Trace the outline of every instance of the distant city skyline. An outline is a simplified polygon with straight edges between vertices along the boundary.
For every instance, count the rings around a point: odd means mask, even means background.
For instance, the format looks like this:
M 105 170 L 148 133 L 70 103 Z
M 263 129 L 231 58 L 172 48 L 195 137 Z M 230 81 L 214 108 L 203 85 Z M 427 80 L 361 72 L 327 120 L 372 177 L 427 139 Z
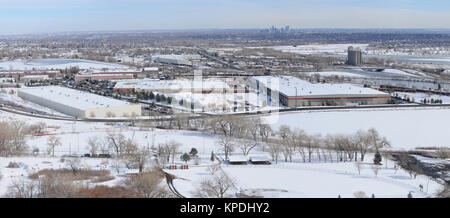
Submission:
M 94 31 L 166 30 L 213 29 L 249 29 L 254 28 L 265 29 L 272 26 L 281 27 L 289 25 L 291 29 L 306 28 L 391 28 L 450 29 L 450 2 L 446 0 L 431 0 L 427 1 L 411 0 L 342 0 L 336 1 L 326 0 L 199 0 L 34 0 L 0 0 L 0 34 L 56 33 L 61 32 Z

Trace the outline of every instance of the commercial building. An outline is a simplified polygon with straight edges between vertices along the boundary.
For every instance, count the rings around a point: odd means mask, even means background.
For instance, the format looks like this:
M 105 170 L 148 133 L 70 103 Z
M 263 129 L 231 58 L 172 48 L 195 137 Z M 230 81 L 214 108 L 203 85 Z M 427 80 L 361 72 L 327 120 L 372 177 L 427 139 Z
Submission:
M 245 91 L 243 88 L 238 88 L 233 85 L 229 86 L 234 81 L 230 81 L 229 80 L 230 84 L 226 81 L 217 79 L 198 80 L 182 79 L 170 80 L 148 79 L 138 79 L 134 80 L 123 80 L 117 82 L 114 88 L 114 92 L 118 93 L 137 92 L 150 92 L 173 93 L 186 92 L 207 94 L 214 93 L 233 93 L 231 92 L 241 93 Z
M 11 77 L 15 78 L 19 81 L 21 81 L 22 78 L 28 76 L 48 76 L 48 78 L 54 78 L 62 76 L 60 71 L 0 71 L 0 77 Z
M 55 86 L 49 86 L 45 87 L 22 88 L 18 90 L 18 96 L 32 102 L 40 105 L 71 116 L 79 118 L 96 118 L 119 117 L 132 117 L 141 115 L 141 104 L 131 104 L 126 102 L 89 93 L 63 87 Z
M 115 80 L 130 79 L 134 79 L 134 75 L 132 74 L 77 74 L 79 75 L 75 75 L 75 82 L 78 82 L 86 80 L 90 80 L 94 81 L 95 80 L 99 81 L 106 80 Z
M 27 75 L 29 76 L 24 76 L 20 78 L 22 83 L 23 81 L 24 83 L 29 82 L 33 82 L 31 81 L 37 82 L 46 80 L 50 80 L 49 79 L 48 75 Z
M 361 65 L 362 65 L 362 52 L 360 48 L 353 48 L 351 45 L 348 49 L 348 53 L 347 64 L 356 66 Z
M 259 77 L 253 77 L 249 80 L 251 86 L 257 90 L 259 94 L 265 94 L 271 99 L 278 99 L 280 104 L 289 107 L 314 106 L 360 105 L 383 104 L 387 103 L 391 97 L 389 94 L 373 89 L 360 87 L 349 84 L 337 84 L 321 83 L 313 84 L 307 81 L 290 76 L 261 76 Z
M 159 70 L 158 68 L 154 67 L 144 68 L 140 70 L 136 70 L 132 69 L 126 70 L 121 69 L 117 70 L 100 71 L 100 70 L 89 71 L 85 71 L 75 75 L 75 82 L 78 82 L 86 80 L 121 80 L 126 79 L 145 78 L 150 75 L 158 72 Z
M 193 66 L 193 63 L 198 61 L 202 58 L 201 57 L 200 55 L 192 54 L 185 54 L 183 55 L 156 55 L 152 56 L 152 60 L 155 62 L 167 64 L 179 65 L 192 66 Z

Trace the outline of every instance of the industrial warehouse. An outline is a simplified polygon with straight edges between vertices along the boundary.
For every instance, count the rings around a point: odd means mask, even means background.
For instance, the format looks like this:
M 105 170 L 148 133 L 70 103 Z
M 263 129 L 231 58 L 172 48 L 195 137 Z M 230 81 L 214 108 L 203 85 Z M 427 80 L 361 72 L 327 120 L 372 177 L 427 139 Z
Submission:
M 250 82 L 251 86 L 268 96 L 272 99 L 279 97 L 279 104 L 290 107 L 311 106 L 318 106 L 357 105 L 386 104 L 391 97 L 389 94 L 369 88 L 364 88 L 349 84 L 331 84 L 319 83 L 315 84 L 290 76 L 263 76 L 259 77 L 251 77 Z
M 173 80 L 145 79 L 138 79 L 134 80 L 123 80 L 117 82 L 114 88 L 114 92 L 118 93 L 137 92 L 151 92 L 172 93 L 187 92 L 204 94 L 217 93 L 241 93 L 245 91 L 245 88 L 236 84 L 235 80 L 210 79 L 200 80 L 179 79 Z
M 23 88 L 18 90 L 18 96 L 24 99 L 40 105 L 77 118 L 96 118 L 119 117 L 133 117 L 141 115 L 141 105 L 137 104 L 131 104 L 126 102 L 89 93 L 57 86 L 48 86 L 46 87 Z

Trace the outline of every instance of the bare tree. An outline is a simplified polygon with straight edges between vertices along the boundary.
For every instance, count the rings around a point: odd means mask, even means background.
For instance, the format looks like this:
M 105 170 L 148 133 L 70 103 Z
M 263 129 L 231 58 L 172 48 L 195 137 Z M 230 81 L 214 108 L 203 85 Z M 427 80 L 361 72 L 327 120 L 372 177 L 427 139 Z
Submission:
M 80 166 L 80 159 L 78 158 L 70 158 L 66 160 L 65 159 L 66 166 L 75 174 L 79 171 L 81 167 Z
M 250 151 L 258 145 L 257 142 L 253 141 L 250 141 L 242 140 L 238 142 L 240 150 L 241 150 L 243 155 L 246 156 L 250 153 Z
M 60 146 L 62 145 L 61 140 L 60 138 L 52 135 L 53 136 L 51 136 L 47 139 L 47 143 L 50 148 L 52 152 L 52 153 L 53 158 L 55 156 L 54 152 L 55 154 L 55 147 Z
M 23 121 L 12 120 L 7 122 L 0 122 L 0 156 L 19 155 L 27 152 L 28 148 L 26 144 L 26 135 L 30 130 Z
M 377 177 L 380 169 L 380 166 L 376 164 L 375 164 L 373 165 L 372 166 L 372 170 L 374 173 L 375 177 Z
M 355 166 L 357 170 L 359 175 L 360 175 L 362 167 L 362 162 L 358 161 L 356 163 L 355 161 Z
M 161 182 L 163 177 L 159 170 L 154 169 L 154 170 L 136 175 L 130 176 L 123 182 L 124 186 L 132 192 L 136 193 L 140 196 L 146 198 L 161 198 L 168 197 L 169 193 L 161 186 Z
M 369 133 L 361 130 L 359 130 L 355 135 L 355 140 L 357 140 L 358 144 L 357 143 L 360 154 L 360 161 L 364 161 L 365 156 L 368 150 L 370 149 L 371 145 L 370 137 Z
M 121 133 L 111 132 L 107 134 L 107 135 L 105 138 L 106 143 L 112 148 L 116 154 L 117 157 L 121 157 L 121 153 L 125 143 L 125 136 Z
M 217 170 L 215 171 L 211 170 L 209 171 L 214 173 L 207 179 L 201 182 L 199 187 L 196 191 L 195 195 L 196 197 L 205 198 L 224 198 L 229 197 L 231 196 L 229 192 L 235 187 L 233 179 L 232 179 L 222 170 Z
M 225 160 L 229 160 L 229 155 L 234 149 L 234 145 L 235 147 L 233 140 L 231 136 L 227 135 L 219 137 L 219 138 L 217 143 L 221 146 L 223 151 L 224 151 L 225 155 Z
M 373 148 L 377 151 L 380 151 L 378 150 L 385 147 L 389 147 L 391 146 L 389 141 L 384 137 L 381 137 L 376 129 L 372 128 L 368 130 L 368 134 L 369 140 Z
M 144 148 L 140 148 L 133 154 L 129 156 L 131 162 L 135 164 L 139 170 L 139 173 L 142 173 L 144 170 L 144 168 L 147 163 L 150 156 L 150 151 Z
M 256 143 L 258 135 L 260 126 L 261 124 L 261 119 L 259 118 L 252 118 L 250 121 L 250 125 L 248 131 L 253 139 Z
M 278 162 L 278 161 L 280 154 L 282 151 L 282 146 L 278 143 L 268 143 L 268 146 L 269 152 L 272 158 L 272 160 L 276 162 L 277 164 Z
M 261 124 L 259 127 L 260 135 L 262 139 L 262 141 L 268 142 L 268 138 L 273 131 L 271 127 L 267 124 Z
M 174 163 L 176 155 L 178 154 L 178 150 L 181 146 L 181 143 L 177 142 L 173 140 L 172 140 L 165 144 L 166 148 L 166 152 L 167 151 L 169 156 L 171 156 L 172 161 L 172 165 Z
M 290 142 L 291 140 L 291 144 L 294 146 L 294 150 L 298 151 L 304 163 L 305 161 L 306 163 L 306 156 L 305 145 L 306 137 L 308 137 L 308 136 L 304 131 L 300 129 L 297 129 L 292 132 Z
M 89 150 L 92 156 L 96 156 L 97 152 L 101 146 L 102 142 L 103 143 L 102 139 L 98 136 L 91 136 L 93 137 L 89 137 L 87 141 L 88 146 L 87 147 Z

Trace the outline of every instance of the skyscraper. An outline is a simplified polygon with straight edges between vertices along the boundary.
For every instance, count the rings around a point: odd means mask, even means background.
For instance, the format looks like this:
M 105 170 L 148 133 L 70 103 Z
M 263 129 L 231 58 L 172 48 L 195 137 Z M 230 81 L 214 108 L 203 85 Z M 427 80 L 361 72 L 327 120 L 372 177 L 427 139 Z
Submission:
M 356 66 L 361 65 L 362 65 L 362 53 L 361 49 L 357 47 L 358 48 L 354 48 L 351 46 L 349 47 L 348 48 L 348 53 L 347 64 Z

